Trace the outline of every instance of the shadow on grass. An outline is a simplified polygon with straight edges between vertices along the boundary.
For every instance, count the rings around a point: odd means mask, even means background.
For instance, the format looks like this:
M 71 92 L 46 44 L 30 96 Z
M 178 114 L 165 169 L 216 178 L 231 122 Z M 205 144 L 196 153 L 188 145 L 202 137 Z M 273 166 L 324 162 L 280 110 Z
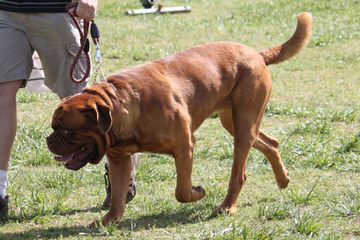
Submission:
M 202 221 L 194 209 L 183 208 L 176 212 L 163 212 L 156 214 L 148 215 L 133 219 L 125 219 L 119 223 L 117 227 L 119 230 L 134 231 L 139 231 L 144 229 L 165 228 L 170 226 L 191 224 Z M 91 228 L 84 226 L 66 226 L 62 227 L 56 227 L 40 228 L 32 230 L 27 230 L 19 232 L 5 233 L 0 233 L 0 240 L 27 239 L 35 239 L 39 238 L 44 239 L 49 239 L 71 237 L 86 237 L 92 236 L 97 237 L 106 235 L 106 230 L 102 229 L 102 227 L 96 228 Z M 74 210 L 65 214 L 69 214 L 83 211 L 95 211 L 95 209 Z M 89 219 L 89 225 L 91 221 L 96 219 Z M 66 213 L 62 213 L 57 215 L 62 215 Z
M 4 240 L 25 239 L 52 239 L 62 237 L 80 236 L 99 235 L 99 230 L 97 229 L 92 229 L 82 226 L 75 226 L 71 227 L 52 227 L 33 230 L 29 230 L 20 232 L 6 233 L 0 233 L 0 239 Z
M 47 213 L 41 214 L 32 214 L 24 216 L 10 216 L 9 219 L 11 221 L 21 222 L 26 221 L 32 220 L 36 218 L 36 217 L 47 216 L 51 215 L 54 216 L 62 216 L 73 215 L 79 213 L 87 212 L 94 213 L 102 211 L 100 210 L 105 210 L 100 207 L 90 207 L 92 208 L 79 209 L 63 210 L 51 213 L 52 214 Z
M 185 208 L 175 212 L 170 212 L 164 211 L 160 213 L 150 215 L 142 216 L 138 218 L 133 219 L 129 218 L 130 219 L 125 219 L 119 223 L 118 227 L 122 229 L 126 229 L 136 231 L 146 229 L 161 228 L 172 227 L 170 226 L 181 225 L 192 224 L 198 222 L 206 220 L 201 218 L 197 213 L 195 209 Z

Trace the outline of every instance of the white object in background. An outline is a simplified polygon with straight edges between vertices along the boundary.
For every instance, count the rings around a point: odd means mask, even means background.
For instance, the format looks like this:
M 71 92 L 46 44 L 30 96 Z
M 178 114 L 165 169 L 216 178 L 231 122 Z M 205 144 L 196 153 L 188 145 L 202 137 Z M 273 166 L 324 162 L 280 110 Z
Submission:
M 127 13 L 128 15 L 151 14 L 157 13 L 161 14 L 168 13 L 179 13 L 190 12 L 191 10 L 191 6 L 180 6 L 168 7 L 164 7 L 161 5 L 157 6 L 159 7 L 155 7 L 144 9 L 136 9 L 128 10 Z
M 33 60 L 33 69 L 30 76 L 29 80 L 27 82 L 26 86 L 26 90 L 30 93 L 50 92 L 50 89 L 46 87 L 46 85 L 44 83 L 45 78 L 40 59 L 37 53 L 35 52 L 34 51 Z

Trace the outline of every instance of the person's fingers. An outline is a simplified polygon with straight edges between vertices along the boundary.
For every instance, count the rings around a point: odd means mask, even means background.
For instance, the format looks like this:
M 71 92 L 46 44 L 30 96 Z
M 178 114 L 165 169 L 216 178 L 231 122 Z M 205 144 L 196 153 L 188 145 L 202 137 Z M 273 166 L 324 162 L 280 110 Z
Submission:
M 80 4 L 75 10 L 75 16 L 79 17 L 83 19 L 84 17 L 84 10 L 82 6 L 81 8 Z
M 93 14 L 88 12 L 85 12 L 83 16 L 83 19 L 88 20 L 89 20 L 89 21 L 93 19 Z
M 72 15 L 77 17 L 76 10 L 75 8 L 72 8 L 67 11 Z
M 79 4 L 77 8 L 76 9 L 76 15 L 81 18 L 86 20 L 90 20 L 94 19 L 96 14 L 95 8 L 96 7 L 83 4 Z

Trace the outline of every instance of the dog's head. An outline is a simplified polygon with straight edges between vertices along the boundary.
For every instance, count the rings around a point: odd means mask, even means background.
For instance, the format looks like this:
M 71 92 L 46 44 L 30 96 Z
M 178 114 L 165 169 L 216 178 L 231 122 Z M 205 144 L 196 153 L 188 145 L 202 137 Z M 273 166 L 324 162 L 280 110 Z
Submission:
M 66 168 L 73 170 L 77 170 L 83 167 L 89 162 L 95 164 L 99 162 L 104 155 L 109 145 L 109 141 L 106 135 L 112 125 L 112 114 L 111 107 L 99 96 L 86 92 L 64 99 L 54 112 L 51 126 L 54 131 L 47 139 L 47 144 L 50 151 L 56 155 L 55 158 L 56 160 L 64 163 Z

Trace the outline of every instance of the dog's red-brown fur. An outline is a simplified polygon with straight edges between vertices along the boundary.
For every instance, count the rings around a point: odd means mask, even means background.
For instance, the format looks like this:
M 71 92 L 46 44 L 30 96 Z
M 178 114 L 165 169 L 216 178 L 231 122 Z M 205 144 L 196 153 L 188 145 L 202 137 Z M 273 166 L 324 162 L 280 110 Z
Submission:
M 288 173 L 279 154 L 277 140 L 260 131 L 260 125 L 271 90 L 271 78 L 267 65 L 281 62 L 293 56 L 306 46 L 310 38 L 312 25 L 311 14 L 301 13 L 298 17 L 298 24 L 294 35 L 284 44 L 258 52 L 246 46 L 237 43 L 223 42 L 207 44 L 191 48 L 150 63 L 126 69 L 108 76 L 105 83 L 92 86 L 84 90 L 82 94 L 67 99 L 61 106 L 72 107 L 72 112 L 86 108 L 94 108 L 97 112 L 100 105 L 102 114 L 97 113 L 97 124 L 100 131 L 92 129 L 97 134 L 103 134 L 107 146 L 106 151 L 109 161 L 112 196 L 110 210 L 103 219 L 104 224 L 119 220 L 124 212 L 125 202 L 131 167 L 129 153 L 140 152 L 149 152 L 171 154 L 175 159 L 177 181 L 175 193 L 177 200 L 184 203 L 198 201 L 206 195 L 202 187 L 194 187 L 191 180 L 193 152 L 195 141 L 193 133 L 211 113 L 218 113 L 222 125 L 234 138 L 234 157 L 227 195 L 215 212 L 235 213 L 236 209 L 236 201 L 246 177 L 245 172 L 246 159 L 252 147 L 262 152 L 270 162 L 279 188 L 286 188 L 289 182 Z M 53 126 L 67 128 L 67 121 L 66 112 L 54 115 Z

